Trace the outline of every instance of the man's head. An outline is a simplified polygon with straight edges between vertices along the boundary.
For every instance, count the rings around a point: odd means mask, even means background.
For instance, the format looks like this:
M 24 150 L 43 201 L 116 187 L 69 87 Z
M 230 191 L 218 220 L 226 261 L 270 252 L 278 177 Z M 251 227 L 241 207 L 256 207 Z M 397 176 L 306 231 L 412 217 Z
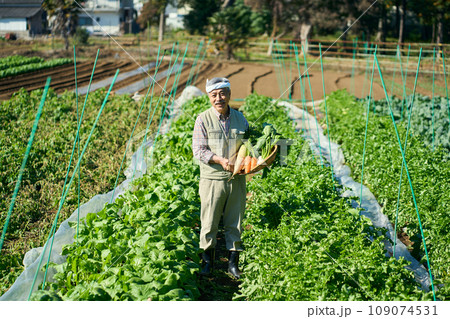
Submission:
M 219 77 L 216 77 L 210 80 L 207 80 L 206 85 L 206 91 L 209 97 L 211 105 L 220 113 L 225 115 L 228 111 L 228 105 L 231 95 L 230 83 L 228 79 Z

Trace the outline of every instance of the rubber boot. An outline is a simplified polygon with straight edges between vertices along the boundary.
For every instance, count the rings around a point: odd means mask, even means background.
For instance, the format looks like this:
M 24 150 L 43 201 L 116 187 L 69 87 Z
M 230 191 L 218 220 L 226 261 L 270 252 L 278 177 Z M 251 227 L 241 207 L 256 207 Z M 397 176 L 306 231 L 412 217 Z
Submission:
M 202 269 L 200 273 L 200 274 L 205 276 L 209 276 L 212 274 L 213 266 L 214 266 L 215 252 L 214 248 L 206 250 L 202 253 L 203 265 Z
M 233 275 L 236 279 L 239 279 L 242 273 L 239 269 L 238 267 L 239 257 L 239 252 L 237 251 L 231 251 L 230 250 L 229 255 L 228 272 Z

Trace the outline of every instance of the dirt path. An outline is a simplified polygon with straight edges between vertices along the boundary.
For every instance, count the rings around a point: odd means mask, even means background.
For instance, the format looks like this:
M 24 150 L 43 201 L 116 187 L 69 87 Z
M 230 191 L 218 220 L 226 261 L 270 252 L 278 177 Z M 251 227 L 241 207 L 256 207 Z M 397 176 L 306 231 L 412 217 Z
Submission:
M 187 84 L 189 77 L 193 75 L 196 81 L 195 85 L 204 91 L 206 79 L 218 76 L 228 77 L 231 83 L 232 100 L 242 100 L 253 92 L 275 98 L 299 100 L 303 97 L 297 71 L 291 66 L 284 71 L 284 75 L 271 64 L 242 63 L 205 61 L 196 67 L 195 71 L 200 70 L 195 77 L 196 72 L 191 73 L 192 61 L 185 61 L 185 67 L 181 73 L 178 83 L 177 95 L 181 94 Z M 54 68 L 2 79 L 0 81 L 0 99 L 5 100 L 22 87 L 31 90 L 44 87 L 46 76 L 52 76 L 52 87 L 58 92 L 75 89 L 73 65 L 66 65 Z M 325 67 L 324 74 L 326 95 L 338 89 L 346 89 L 357 97 L 368 96 L 370 85 L 370 77 L 360 70 L 351 79 L 351 70 L 343 71 L 331 66 Z M 94 78 L 94 82 L 113 76 L 119 67 L 122 73 L 140 67 L 134 62 L 125 58 L 104 57 L 98 62 Z M 323 92 L 322 73 L 316 66 L 309 70 L 309 83 L 305 73 L 303 77 L 303 82 L 306 100 L 318 100 L 323 99 Z M 80 62 L 77 68 L 78 86 L 88 85 L 92 66 L 91 62 Z M 387 72 L 383 75 L 390 95 L 391 87 L 394 87 L 396 95 L 401 95 L 403 88 L 401 77 L 397 75 L 394 86 L 392 86 L 392 74 Z M 422 94 L 431 95 L 431 81 L 428 75 L 420 74 L 418 83 L 417 92 Z M 375 100 L 386 98 L 381 84 L 380 77 L 376 75 L 374 79 L 373 94 Z M 116 83 L 113 90 L 127 86 L 143 79 L 144 75 L 138 75 Z M 438 88 L 435 94 L 444 95 L 445 84 L 442 78 L 437 77 L 435 83 Z M 407 94 L 411 94 L 414 83 L 414 74 L 409 74 L 407 81 Z M 167 79 L 162 78 L 155 87 L 154 94 L 159 96 Z M 165 90 L 170 93 L 174 80 L 174 76 L 170 76 Z M 159 72 L 164 72 L 168 67 L 168 62 L 164 61 Z M 144 95 L 148 88 L 144 88 L 138 92 Z M 153 69 L 148 73 L 153 76 Z
M 213 274 L 209 277 L 200 277 L 199 284 L 200 282 L 199 288 L 201 295 L 198 300 L 205 301 L 231 301 L 233 297 L 239 290 L 240 281 L 234 278 L 229 274 L 227 273 L 228 265 L 228 252 L 225 246 L 225 242 L 222 221 L 219 226 L 219 231 L 217 237 L 216 253 Z

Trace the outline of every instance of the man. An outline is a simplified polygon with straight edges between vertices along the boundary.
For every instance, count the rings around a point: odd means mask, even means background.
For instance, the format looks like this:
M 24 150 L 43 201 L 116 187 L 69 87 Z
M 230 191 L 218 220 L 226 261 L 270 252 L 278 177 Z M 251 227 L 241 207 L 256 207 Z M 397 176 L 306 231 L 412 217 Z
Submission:
M 206 82 L 206 90 L 212 107 L 199 115 L 196 120 L 193 135 L 193 149 L 194 157 L 200 161 L 200 176 L 199 191 L 201 202 L 201 220 L 200 247 L 204 250 L 202 257 L 204 263 L 201 274 L 210 275 L 214 264 L 216 240 L 219 222 L 223 214 L 223 219 L 226 247 L 229 252 L 229 259 L 228 270 L 235 278 L 239 278 L 241 274 L 238 267 L 239 253 L 242 249 L 241 242 L 241 222 L 245 208 L 246 198 L 246 181 L 244 175 L 236 175 L 232 180 L 228 181 L 234 169 L 234 162 L 233 157 L 238 151 L 245 133 L 248 129 L 249 125 L 242 113 L 229 107 L 229 102 L 231 95 L 230 82 L 225 78 L 214 78 Z

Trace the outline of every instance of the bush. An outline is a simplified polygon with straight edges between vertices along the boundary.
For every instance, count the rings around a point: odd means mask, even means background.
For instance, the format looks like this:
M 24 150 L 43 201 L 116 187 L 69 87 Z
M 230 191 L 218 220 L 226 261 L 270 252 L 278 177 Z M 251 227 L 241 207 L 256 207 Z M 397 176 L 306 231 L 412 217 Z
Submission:
M 90 34 L 89 33 L 86 29 L 79 27 L 77 27 L 74 37 L 74 40 L 76 44 L 79 44 L 86 45 L 88 42 Z

